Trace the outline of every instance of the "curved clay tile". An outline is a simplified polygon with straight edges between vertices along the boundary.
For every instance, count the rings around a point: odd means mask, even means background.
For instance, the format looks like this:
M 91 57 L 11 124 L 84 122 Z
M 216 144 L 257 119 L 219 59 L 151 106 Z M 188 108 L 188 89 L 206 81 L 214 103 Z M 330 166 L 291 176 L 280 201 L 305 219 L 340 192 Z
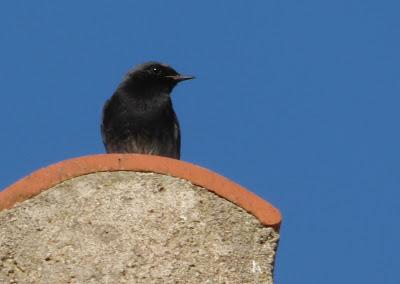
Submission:
M 17 203 L 24 201 L 55 185 L 64 181 L 75 177 L 97 172 L 112 171 L 126 171 L 151 172 L 173 176 L 187 180 L 194 184 L 202 187 L 241 207 L 259 219 L 264 225 L 271 226 L 278 230 L 281 222 L 281 215 L 279 211 L 266 201 L 237 184 L 224 177 L 204 168 L 185 162 L 168 158 L 156 156 L 132 154 L 103 154 L 99 155 L 93 155 L 76 158 L 60 162 L 38 170 L 30 175 L 18 181 L 10 186 L 0 193 L 0 211 L 12 207 Z

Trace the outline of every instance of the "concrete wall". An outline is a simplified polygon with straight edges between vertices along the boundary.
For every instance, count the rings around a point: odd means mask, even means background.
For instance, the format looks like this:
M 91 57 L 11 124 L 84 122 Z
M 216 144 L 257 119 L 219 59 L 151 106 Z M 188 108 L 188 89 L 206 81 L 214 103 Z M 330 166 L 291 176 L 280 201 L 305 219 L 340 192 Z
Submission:
M 57 185 L 33 198 L 23 202 L 14 208 L 0 212 L 0 283 L 58 283 L 272 283 L 273 260 L 279 236 L 273 228 L 263 226 L 256 218 L 237 206 L 200 187 L 193 185 L 188 181 L 160 174 L 117 171 L 91 174 L 71 179 Z

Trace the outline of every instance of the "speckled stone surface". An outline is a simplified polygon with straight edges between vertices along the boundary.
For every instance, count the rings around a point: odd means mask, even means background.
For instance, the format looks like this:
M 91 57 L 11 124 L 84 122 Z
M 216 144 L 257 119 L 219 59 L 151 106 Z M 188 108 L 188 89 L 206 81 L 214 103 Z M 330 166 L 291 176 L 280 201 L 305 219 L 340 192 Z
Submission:
M 12 209 L 0 212 L 0 283 L 272 283 L 273 262 L 279 235 L 271 228 L 262 226 L 256 218 L 235 205 L 202 188 L 180 179 L 158 174 L 119 171 L 96 173 L 75 178 L 62 183 L 19 205 Z

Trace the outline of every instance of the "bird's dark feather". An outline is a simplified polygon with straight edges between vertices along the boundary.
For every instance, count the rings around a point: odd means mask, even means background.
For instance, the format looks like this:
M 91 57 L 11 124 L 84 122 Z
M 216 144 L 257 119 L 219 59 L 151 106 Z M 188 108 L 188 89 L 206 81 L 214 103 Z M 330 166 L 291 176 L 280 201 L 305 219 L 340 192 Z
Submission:
M 151 76 L 146 73 L 141 74 L 140 72 L 148 72 L 146 70 L 156 63 L 151 62 L 140 66 L 134 71 L 128 74 L 126 79 L 121 84 L 113 95 L 104 105 L 101 129 L 103 142 L 108 153 L 138 153 L 164 156 L 179 159 L 181 142 L 179 122 L 173 108 L 169 92 L 171 92 L 176 83 Z M 163 72 L 168 72 L 174 75 L 179 73 L 169 67 Z

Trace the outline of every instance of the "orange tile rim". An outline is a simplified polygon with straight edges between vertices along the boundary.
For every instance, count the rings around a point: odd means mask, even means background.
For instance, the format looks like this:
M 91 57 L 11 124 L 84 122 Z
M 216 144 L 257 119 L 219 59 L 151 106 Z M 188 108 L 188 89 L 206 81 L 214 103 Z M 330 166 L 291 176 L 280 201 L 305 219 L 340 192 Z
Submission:
M 187 180 L 194 184 L 202 187 L 239 206 L 260 220 L 261 223 L 267 226 L 271 226 L 278 230 L 281 222 L 281 215 L 279 211 L 269 203 L 241 186 L 220 175 L 199 166 L 186 162 L 169 158 L 156 156 L 135 154 L 101 154 L 80 157 L 62 161 L 36 171 L 13 184 L 0 193 L 0 211 L 11 208 L 18 203 L 27 200 L 52 187 L 62 182 L 75 177 L 97 172 L 126 171 L 151 172 L 168 175 Z

